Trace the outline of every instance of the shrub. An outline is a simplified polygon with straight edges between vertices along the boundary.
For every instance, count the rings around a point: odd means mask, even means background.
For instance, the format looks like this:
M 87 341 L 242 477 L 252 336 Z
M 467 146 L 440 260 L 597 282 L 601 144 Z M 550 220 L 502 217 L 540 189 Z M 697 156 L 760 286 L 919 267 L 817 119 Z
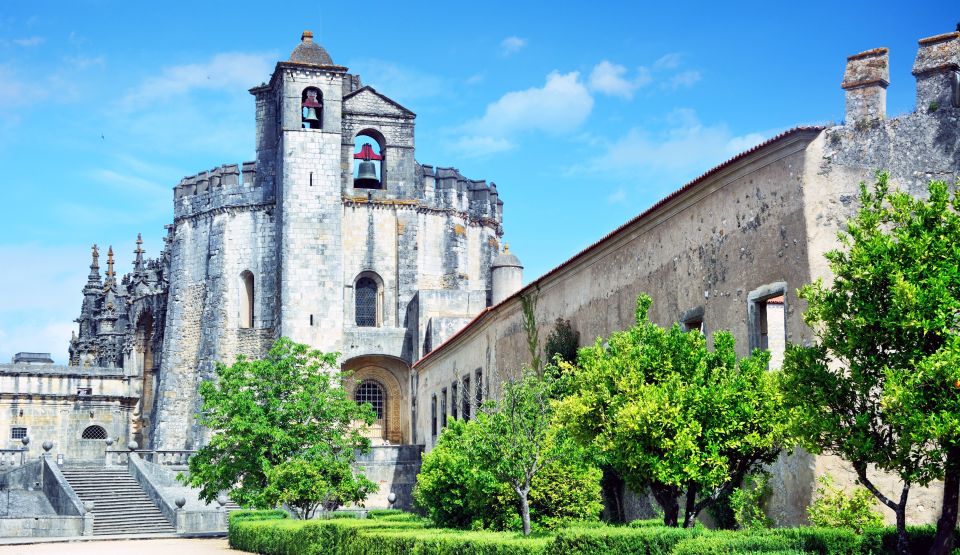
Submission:
M 237 510 L 229 513 L 229 522 L 244 520 L 272 520 L 285 519 L 289 518 L 289 514 L 285 511 L 281 509 L 271 509 L 269 510 Z
M 731 493 L 729 502 L 737 528 L 742 529 L 764 529 L 772 526 L 772 520 L 765 514 L 764 507 L 772 492 L 768 483 L 769 477 L 765 472 L 753 475 L 749 475 L 742 486 L 737 488 Z
M 815 526 L 835 528 L 847 528 L 861 534 L 864 529 L 883 526 L 883 518 L 881 514 L 874 510 L 876 503 L 874 496 L 864 488 L 858 486 L 850 496 L 841 489 L 833 486 L 832 478 L 828 475 L 824 475 L 818 480 L 817 497 L 808 508 L 808 515 L 810 520 Z

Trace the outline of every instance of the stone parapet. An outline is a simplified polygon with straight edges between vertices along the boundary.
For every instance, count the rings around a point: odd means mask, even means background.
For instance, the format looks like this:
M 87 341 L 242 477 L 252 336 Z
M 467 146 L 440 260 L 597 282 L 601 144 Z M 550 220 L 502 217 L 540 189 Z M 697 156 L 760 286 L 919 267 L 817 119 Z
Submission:
M 242 166 L 235 164 L 225 165 L 184 178 L 174 189 L 174 216 L 176 220 L 193 216 L 224 208 L 242 208 L 274 203 L 274 193 L 271 187 L 264 185 L 256 180 L 256 166 L 254 162 L 244 162 Z

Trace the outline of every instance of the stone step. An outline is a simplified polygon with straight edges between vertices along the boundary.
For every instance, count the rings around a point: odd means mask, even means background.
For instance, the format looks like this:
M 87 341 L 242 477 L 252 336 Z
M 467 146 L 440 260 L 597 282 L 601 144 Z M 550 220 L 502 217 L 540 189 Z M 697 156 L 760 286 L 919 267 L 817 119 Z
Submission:
M 65 478 L 82 501 L 92 501 L 94 505 L 94 535 L 168 532 L 173 533 L 175 529 L 146 494 L 138 482 L 124 469 L 108 469 L 92 467 L 80 468 L 75 467 L 62 469 Z

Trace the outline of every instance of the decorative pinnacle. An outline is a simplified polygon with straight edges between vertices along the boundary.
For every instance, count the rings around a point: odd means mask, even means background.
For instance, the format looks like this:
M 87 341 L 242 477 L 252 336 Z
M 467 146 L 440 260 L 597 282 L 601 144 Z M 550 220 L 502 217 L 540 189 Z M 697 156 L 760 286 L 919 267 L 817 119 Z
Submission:
M 108 279 L 112 279 L 114 276 L 114 260 L 113 256 L 112 244 L 108 249 L 108 269 L 106 273 Z
M 313 35 L 312 31 L 308 30 L 304 30 L 301 37 L 301 41 L 304 42 L 313 42 Z
M 141 234 L 139 232 L 136 242 L 137 247 L 134 252 L 136 256 L 134 264 L 136 272 L 142 271 L 143 267 L 143 255 L 145 251 L 141 248 L 143 243 Z
M 98 261 L 99 256 L 98 247 L 96 244 L 93 244 L 92 249 L 92 261 L 91 268 L 99 268 Z
M 509 253 L 509 247 L 508 243 L 505 242 L 504 244 L 504 248 L 503 252 L 505 253 Z

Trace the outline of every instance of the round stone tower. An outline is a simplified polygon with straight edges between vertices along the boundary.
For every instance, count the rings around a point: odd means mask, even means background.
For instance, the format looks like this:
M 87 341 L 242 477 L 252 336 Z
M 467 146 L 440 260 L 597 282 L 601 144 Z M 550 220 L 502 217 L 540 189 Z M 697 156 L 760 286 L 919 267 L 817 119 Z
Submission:
M 509 251 L 509 246 L 505 245 L 503 252 L 496 257 L 491 267 L 492 277 L 492 305 L 498 304 L 521 289 L 522 283 L 523 266 L 519 259 Z

